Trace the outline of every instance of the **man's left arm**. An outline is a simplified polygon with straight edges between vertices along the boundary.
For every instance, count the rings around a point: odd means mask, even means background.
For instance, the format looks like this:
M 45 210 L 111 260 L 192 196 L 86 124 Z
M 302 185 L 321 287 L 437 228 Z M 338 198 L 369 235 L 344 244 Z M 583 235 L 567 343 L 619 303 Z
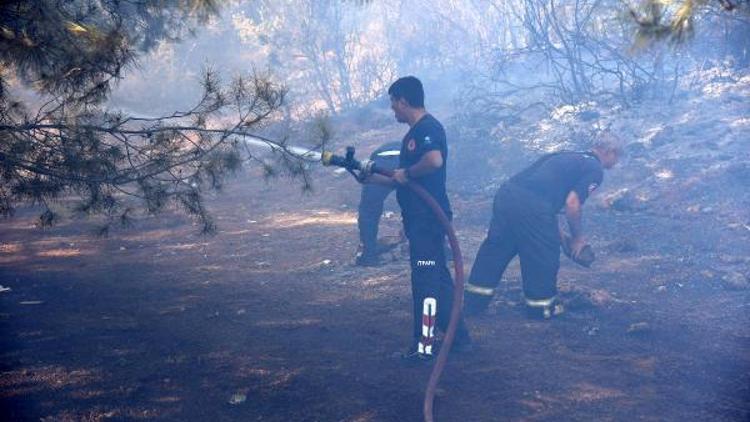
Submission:
M 442 167 L 443 163 L 442 153 L 438 150 L 432 150 L 424 154 L 417 163 L 407 168 L 401 168 L 394 171 L 393 179 L 400 184 L 404 184 L 410 179 L 421 177 L 433 173 Z
M 572 257 L 577 257 L 585 245 L 585 240 L 583 236 L 582 221 L 582 205 L 579 196 L 575 190 L 572 190 L 567 196 L 565 204 L 565 214 L 568 226 L 571 236 L 570 247 Z
M 445 147 L 446 141 L 444 132 L 442 128 L 430 128 L 427 133 L 422 133 L 416 137 L 417 147 L 419 151 L 423 151 L 419 160 L 410 167 L 396 170 L 393 178 L 397 183 L 404 184 L 407 180 L 422 177 L 430 174 L 440 169 L 444 164 L 444 159 L 442 151 Z

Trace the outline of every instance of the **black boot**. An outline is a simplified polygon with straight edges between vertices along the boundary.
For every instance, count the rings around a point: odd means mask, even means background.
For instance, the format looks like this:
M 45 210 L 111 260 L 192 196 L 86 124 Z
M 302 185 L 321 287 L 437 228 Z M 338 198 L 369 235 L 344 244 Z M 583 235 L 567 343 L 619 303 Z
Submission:
M 485 312 L 489 305 L 492 299 L 492 295 L 482 295 L 470 292 L 471 291 L 464 291 L 464 299 L 463 310 L 465 316 L 476 316 L 481 314 Z
M 539 320 L 547 320 L 559 316 L 564 312 L 564 308 L 561 302 L 556 298 L 549 298 L 551 299 L 536 300 L 526 299 L 526 313 L 528 318 Z
M 373 266 L 377 266 L 381 264 L 378 254 L 372 252 L 364 251 L 359 253 L 358 253 L 355 259 L 355 265 L 360 266 L 369 267 Z

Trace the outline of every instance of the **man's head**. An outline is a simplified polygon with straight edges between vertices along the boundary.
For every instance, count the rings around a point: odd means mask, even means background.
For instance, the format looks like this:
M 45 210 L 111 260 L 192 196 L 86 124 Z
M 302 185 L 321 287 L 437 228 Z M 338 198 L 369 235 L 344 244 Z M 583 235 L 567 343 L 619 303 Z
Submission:
M 599 141 L 593 147 L 592 151 L 599 159 L 604 169 L 611 169 L 619 160 L 623 154 L 623 150 L 619 145 L 620 143 L 618 138 L 613 134 L 606 132 L 601 136 Z
M 408 123 L 410 114 L 417 110 L 424 109 L 424 92 L 422 84 L 415 76 L 407 76 L 398 79 L 389 87 L 388 92 L 391 103 L 391 107 L 394 112 L 396 120 L 401 123 Z

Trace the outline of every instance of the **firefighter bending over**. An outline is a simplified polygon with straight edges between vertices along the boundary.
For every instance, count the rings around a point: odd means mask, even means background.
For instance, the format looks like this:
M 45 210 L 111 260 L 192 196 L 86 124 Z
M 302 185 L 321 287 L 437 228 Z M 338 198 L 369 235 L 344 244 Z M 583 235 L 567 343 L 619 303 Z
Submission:
M 512 177 L 500 187 L 494 199 L 493 214 L 487 236 L 481 245 L 465 288 L 465 299 L 464 310 L 467 315 L 479 314 L 486 309 L 509 262 L 518 254 L 520 261 L 526 308 L 530 317 L 547 319 L 561 313 L 563 309 L 556 297 L 562 231 L 558 225 L 557 213 L 563 206 L 570 234 L 569 247 L 572 258 L 578 258 L 586 245 L 581 224 L 582 207 L 585 201 L 603 181 L 603 169 L 610 169 L 616 164 L 621 154 L 621 149 L 617 147 L 613 136 L 606 134 L 606 141 L 598 142 L 590 152 L 559 152 L 543 156 L 529 167 Z

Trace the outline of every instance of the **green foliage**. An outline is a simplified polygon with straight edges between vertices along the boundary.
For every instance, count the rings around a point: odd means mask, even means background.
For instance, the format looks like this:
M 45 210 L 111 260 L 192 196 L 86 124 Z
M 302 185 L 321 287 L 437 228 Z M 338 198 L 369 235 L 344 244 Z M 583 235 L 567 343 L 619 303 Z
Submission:
M 106 215 L 109 223 L 118 222 L 127 225 L 134 210 L 131 199 L 136 198 L 147 213 L 156 213 L 173 204 L 199 219 L 205 232 L 211 232 L 215 227 L 203 203 L 203 193 L 208 189 L 219 189 L 226 176 L 239 168 L 244 160 L 241 147 L 243 138 L 256 136 L 250 132 L 264 124 L 283 104 L 287 90 L 271 81 L 268 75 L 256 73 L 236 78 L 227 84 L 221 82 L 214 71 L 207 70 L 203 79 L 203 96 L 192 109 L 167 116 L 143 118 L 108 111 L 102 107 L 112 85 L 137 58 L 161 40 L 178 40 L 217 11 L 214 1 L 184 0 L 165 1 L 83 0 L 64 2 L 50 1 L 11 1 L 0 4 L 0 195 L 0 214 L 9 216 L 20 202 L 41 204 L 44 208 L 39 220 L 42 225 L 53 224 L 58 218 L 53 202 L 59 200 L 75 200 L 74 210 L 85 215 Z M 34 98 L 22 97 L 24 86 L 33 90 Z M 284 145 L 278 145 L 278 150 L 285 152 Z
M 638 7 L 630 8 L 630 14 L 638 25 L 635 40 L 635 49 L 641 49 L 657 41 L 666 41 L 676 44 L 683 43 L 694 35 L 696 19 L 705 14 L 716 13 L 717 9 L 729 14 L 737 9 L 743 9 L 747 12 L 746 7 L 748 2 L 744 0 L 645 0 Z
M 0 56 L 5 72 L 11 71 L 39 92 L 66 96 L 67 101 L 74 100 L 80 103 L 96 103 L 105 99 L 112 81 L 120 76 L 127 66 L 133 65 L 136 54 L 150 50 L 162 39 L 176 40 L 188 33 L 194 25 L 207 19 L 217 10 L 213 0 L 126 1 L 108 0 L 103 1 L 83 0 L 61 2 L 53 0 L 30 1 L 26 0 L 9 0 L 0 3 Z

